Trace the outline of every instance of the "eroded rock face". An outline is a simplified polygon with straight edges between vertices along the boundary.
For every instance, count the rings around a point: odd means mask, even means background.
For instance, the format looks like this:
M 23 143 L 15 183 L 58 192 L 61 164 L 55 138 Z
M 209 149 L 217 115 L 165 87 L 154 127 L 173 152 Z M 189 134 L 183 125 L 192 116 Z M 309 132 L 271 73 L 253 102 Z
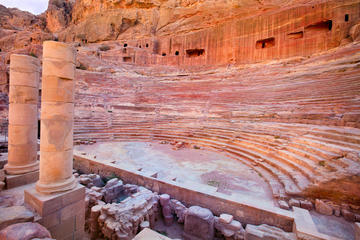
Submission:
M 52 34 L 45 32 L 46 24 L 45 17 L 41 15 L 36 16 L 28 12 L 22 11 L 15 8 L 7 8 L 1 5 L 0 6 L 0 56 L 4 52 L 11 52 L 22 49 L 25 52 L 29 54 L 32 52 L 32 46 L 38 44 L 42 44 L 42 42 L 46 40 L 50 40 L 53 38 Z
M 347 6 L 342 2 L 331 1 L 314 3 L 315 7 L 296 0 L 285 3 L 281 1 L 268 5 L 269 1 L 265 2 L 231 1 L 208 1 L 186 2 L 178 0 L 170 1 L 94 1 L 84 0 L 75 2 L 72 14 L 72 20 L 68 27 L 59 33 L 59 40 L 64 41 L 76 41 L 84 43 L 95 43 L 103 41 L 116 40 L 128 43 L 133 53 L 114 51 L 106 55 L 124 62 L 129 62 L 146 65 L 150 64 L 187 66 L 200 65 L 222 65 L 254 62 L 299 56 L 305 56 L 334 48 L 352 41 L 348 38 L 350 27 L 358 22 L 358 6 L 353 2 L 349 1 Z M 346 20 L 341 16 L 351 8 L 351 17 L 347 16 Z M 283 26 L 278 32 L 276 25 Z M 267 14 L 256 15 L 265 10 Z M 299 18 L 293 18 L 294 14 L 299 14 Z M 208 39 L 199 43 L 198 39 Z M 303 44 L 309 41 L 315 44 Z M 278 6 L 279 11 L 272 11 Z M 292 6 L 289 2 L 296 3 Z
M 72 14 L 72 8 L 75 1 L 73 0 L 50 0 L 49 3 L 48 8 L 46 12 L 46 25 L 48 30 L 52 32 L 58 32 L 65 29 L 67 27 L 71 20 Z
M 20 223 L 11 225 L 4 229 L 0 232 L 0 240 L 22 240 L 41 239 L 52 239 L 50 233 L 46 228 L 41 225 L 37 223 L 31 223 L 27 222 L 29 223 Z
M 89 0 L 79 0 L 72 6 L 71 23 L 71 28 L 63 33 L 68 36 L 63 39 L 72 39 L 78 34 L 84 34 L 88 41 L 105 40 L 125 39 L 131 36 L 139 37 L 144 36 L 174 34 L 183 32 L 188 33 L 199 29 L 211 27 L 220 22 L 224 22 L 239 17 L 245 17 L 263 12 L 269 12 L 274 9 L 291 6 L 305 2 L 301 0 L 294 0 L 286 2 L 276 0 L 252 2 L 246 0 L 234 1 L 228 1 L 224 0 L 218 1 L 173 0 L 169 1 L 147 0 L 128 0 L 124 1 L 114 0 L 103 1 Z M 58 18 L 58 9 L 55 16 L 57 22 L 65 23 L 63 11 Z M 90 25 L 95 22 L 103 27 L 98 27 L 99 33 L 96 34 L 95 28 Z M 57 2 L 63 3 L 65 9 L 69 9 L 69 1 L 62 0 Z M 59 3 L 56 8 L 59 9 Z M 48 18 L 54 18 L 52 15 Z
M 44 26 L 44 24 L 42 16 L 36 16 L 28 12 L 19 10 L 20 9 L 12 8 L 7 8 L 4 6 L 0 4 L 0 28 L 10 30 L 25 30 L 23 29 L 32 30 L 38 28 L 40 28 Z
M 349 36 L 350 35 L 353 41 L 359 40 L 360 34 L 360 23 L 358 23 L 351 27 L 351 28 L 349 32 Z

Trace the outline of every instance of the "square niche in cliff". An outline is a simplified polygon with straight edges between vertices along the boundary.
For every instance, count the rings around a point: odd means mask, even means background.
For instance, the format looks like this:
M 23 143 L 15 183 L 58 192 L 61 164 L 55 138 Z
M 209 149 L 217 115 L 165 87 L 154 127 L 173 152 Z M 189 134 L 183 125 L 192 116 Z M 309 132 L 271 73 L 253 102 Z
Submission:
M 259 40 L 256 42 L 256 49 L 261 49 L 274 47 L 275 45 L 275 39 L 276 38 L 272 37 L 270 38 Z

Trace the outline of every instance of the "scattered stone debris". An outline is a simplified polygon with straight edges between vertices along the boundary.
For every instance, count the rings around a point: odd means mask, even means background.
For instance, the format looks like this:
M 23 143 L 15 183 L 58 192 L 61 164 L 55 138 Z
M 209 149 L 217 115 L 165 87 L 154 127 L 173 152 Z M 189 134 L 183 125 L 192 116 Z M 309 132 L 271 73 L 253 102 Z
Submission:
M 96 143 L 98 141 L 94 140 L 76 140 L 75 142 L 74 140 L 74 145 L 92 145 Z
M 278 201 L 279 207 L 286 210 L 290 210 L 291 207 L 297 207 L 305 209 L 310 211 L 313 210 L 321 214 L 330 216 L 334 215 L 338 217 L 344 217 L 345 220 L 352 222 L 356 222 L 359 217 L 360 220 L 360 209 L 356 206 L 349 204 L 343 204 L 340 206 L 330 201 L 316 199 L 314 203 L 309 200 L 303 199 L 290 199 L 287 207 L 287 201 L 283 200 Z
M 221 214 L 220 217 L 215 217 L 215 229 L 228 239 L 240 240 L 244 239 L 245 230 L 240 222 L 233 219 L 233 216 L 228 214 Z
M 186 144 L 183 142 L 174 142 L 176 143 L 172 145 L 174 145 L 173 150 L 179 150 L 183 148 L 185 148 Z

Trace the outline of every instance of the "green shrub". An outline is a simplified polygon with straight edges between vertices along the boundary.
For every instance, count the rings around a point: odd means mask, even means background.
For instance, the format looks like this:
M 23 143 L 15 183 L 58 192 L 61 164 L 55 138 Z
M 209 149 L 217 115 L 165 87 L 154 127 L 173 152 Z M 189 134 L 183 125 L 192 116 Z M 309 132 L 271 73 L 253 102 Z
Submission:
M 28 54 L 33 57 L 38 58 L 38 57 L 35 53 L 32 52 Z

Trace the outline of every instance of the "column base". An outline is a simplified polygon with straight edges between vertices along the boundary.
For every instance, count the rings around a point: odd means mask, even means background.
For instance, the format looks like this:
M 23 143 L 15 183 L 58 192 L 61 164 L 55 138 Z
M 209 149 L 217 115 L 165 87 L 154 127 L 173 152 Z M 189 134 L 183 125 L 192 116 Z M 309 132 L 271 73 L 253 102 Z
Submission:
M 38 181 L 39 177 L 39 170 L 31 172 L 17 175 L 9 175 L 5 174 L 5 177 L 6 189 L 9 189 L 24 185 Z
M 4 167 L 5 170 L 8 175 L 18 175 L 32 172 L 40 170 L 39 169 L 39 161 L 37 161 L 35 162 L 27 165 L 17 166 L 12 165 L 8 162 Z
M 33 186 L 24 190 L 24 201 L 26 205 L 30 206 L 39 214 L 41 218 L 38 222 L 49 230 L 53 238 L 58 240 L 73 239 L 80 239 L 84 236 L 85 218 L 85 187 L 76 183 L 74 189 L 64 192 L 52 194 L 45 194 L 39 193 Z
M 61 192 L 67 191 L 73 189 L 77 186 L 77 182 L 74 176 L 73 175 L 69 178 L 62 182 L 49 184 L 44 184 L 39 181 L 36 184 L 36 190 L 41 193 L 48 194 L 56 193 Z

